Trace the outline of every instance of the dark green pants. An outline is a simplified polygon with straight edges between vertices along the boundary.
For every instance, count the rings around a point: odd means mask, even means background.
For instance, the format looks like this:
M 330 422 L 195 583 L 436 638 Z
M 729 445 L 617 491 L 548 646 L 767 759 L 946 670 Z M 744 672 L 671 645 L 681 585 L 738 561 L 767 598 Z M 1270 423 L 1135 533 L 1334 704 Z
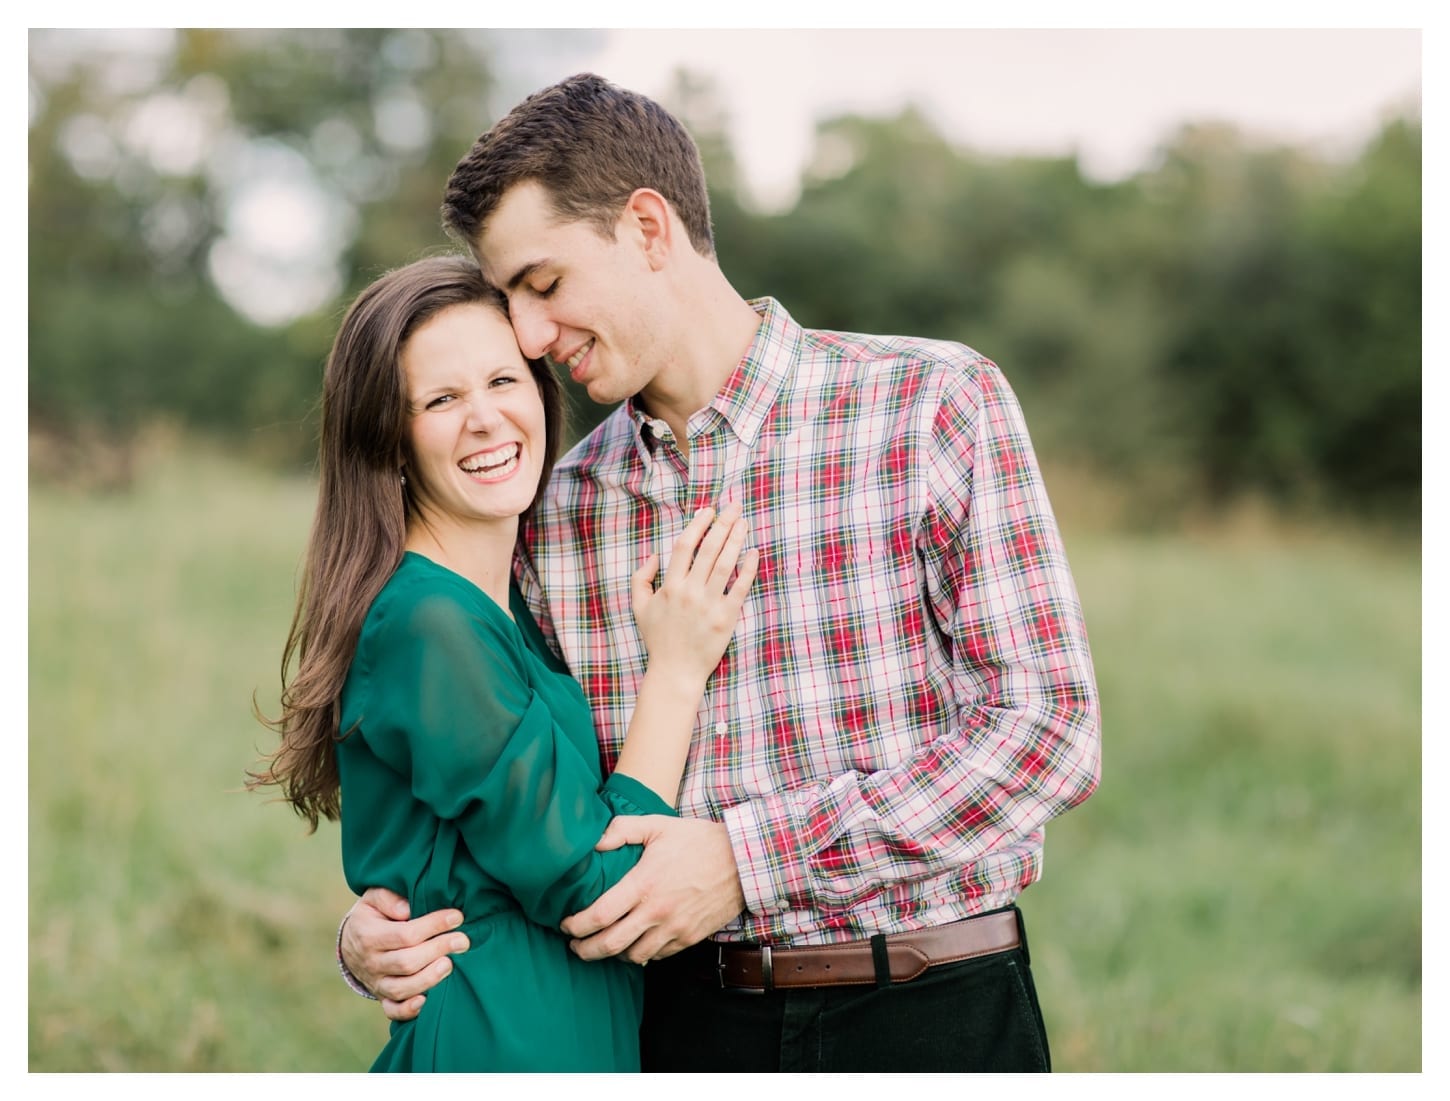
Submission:
M 1048 1043 L 1032 977 L 1024 932 L 1023 947 L 987 957 L 933 967 L 913 981 L 882 987 L 813 988 L 755 992 L 719 988 L 714 969 L 715 952 L 703 944 L 647 966 L 644 1021 L 640 1032 L 643 1071 L 714 1072 L 1020 1072 L 1050 1070 Z

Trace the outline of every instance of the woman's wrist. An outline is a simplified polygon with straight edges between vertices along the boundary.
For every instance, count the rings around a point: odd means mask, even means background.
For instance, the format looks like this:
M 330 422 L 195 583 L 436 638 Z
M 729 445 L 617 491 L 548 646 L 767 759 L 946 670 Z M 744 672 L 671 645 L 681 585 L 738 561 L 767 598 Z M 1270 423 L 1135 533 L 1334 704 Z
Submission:
M 640 689 L 636 704 L 637 710 L 643 708 L 653 721 L 672 729 L 682 723 L 688 728 L 693 728 L 695 718 L 704 696 L 704 679 L 670 672 L 662 669 L 646 678 Z
M 641 686 L 641 694 L 648 688 L 655 696 L 671 698 L 697 706 L 704 693 L 709 673 L 703 673 L 687 662 L 666 657 L 659 659 L 651 659 L 646 668 L 644 680 Z

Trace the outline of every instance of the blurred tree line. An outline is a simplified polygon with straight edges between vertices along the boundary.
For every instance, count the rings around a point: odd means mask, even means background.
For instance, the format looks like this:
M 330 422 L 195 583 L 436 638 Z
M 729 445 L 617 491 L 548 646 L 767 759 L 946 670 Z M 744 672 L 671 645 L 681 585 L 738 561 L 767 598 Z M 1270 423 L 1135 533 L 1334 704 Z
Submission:
M 1144 519 L 1254 493 L 1287 505 L 1416 520 L 1420 506 L 1421 140 L 1419 117 L 1392 118 L 1350 163 L 1251 141 L 1227 126 L 1193 123 L 1167 139 L 1153 165 L 1113 185 L 1085 179 L 1074 158 L 992 158 L 953 146 L 913 109 L 892 118 L 844 117 L 822 122 L 798 203 L 781 214 L 752 210 L 724 133 L 728 108 L 705 82 L 682 72 L 667 100 L 697 135 L 707 167 L 721 263 L 742 294 L 774 294 L 807 326 L 960 339 L 1000 363 L 1023 402 L 1039 453 L 1125 487 Z M 64 434 L 71 465 L 78 435 L 120 446 L 159 418 L 219 437 L 245 454 L 294 465 L 311 459 L 321 365 L 346 301 L 381 271 L 425 253 L 452 249 L 437 221 L 442 186 L 456 161 L 493 119 L 497 77 L 488 32 L 195 30 L 164 37 L 143 63 L 103 50 L 68 50 L 67 32 L 31 32 L 29 239 L 29 405 L 33 439 Z M 584 432 L 606 412 L 575 395 L 575 432 Z

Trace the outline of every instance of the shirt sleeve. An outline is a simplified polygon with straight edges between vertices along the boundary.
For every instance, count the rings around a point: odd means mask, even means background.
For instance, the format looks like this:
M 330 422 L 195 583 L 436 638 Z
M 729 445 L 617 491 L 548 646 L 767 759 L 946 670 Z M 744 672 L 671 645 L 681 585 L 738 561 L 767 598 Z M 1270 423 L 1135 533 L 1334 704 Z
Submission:
M 841 910 L 892 884 L 968 867 L 988 854 L 1029 836 L 1049 819 L 1086 799 L 1098 783 L 1100 727 L 1097 690 L 1080 603 L 1018 403 L 995 366 L 982 360 L 976 369 L 946 382 L 921 449 L 924 509 L 917 521 L 916 542 L 925 593 L 937 629 L 951 641 L 955 719 L 947 731 L 892 768 L 867 774 L 854 772 L 738 805 L 725 814 L 749 911 L 766 915 L 793 909 Z
M 476 614 L 447 592 L 424 591 L 415 598 L 395 601 L 369 642 L 370 693 L 358 733 L 378 758 L 408 783 L 413 797 L 442 819 L 455 821 L 474 859 L 486 873 L 509 887 L 531 920 L 550 927 L 583 908 L 620 879 L 638 859 L 639 845 L 599 853 L 593 849 L 614 814 L 674 813 L 667 803 L 632 778 L 616 774 L 601 785 L 597 758 L 591 761 L 559 727 L 544 700 L 531 687 L 522 653 L 500 625 Z

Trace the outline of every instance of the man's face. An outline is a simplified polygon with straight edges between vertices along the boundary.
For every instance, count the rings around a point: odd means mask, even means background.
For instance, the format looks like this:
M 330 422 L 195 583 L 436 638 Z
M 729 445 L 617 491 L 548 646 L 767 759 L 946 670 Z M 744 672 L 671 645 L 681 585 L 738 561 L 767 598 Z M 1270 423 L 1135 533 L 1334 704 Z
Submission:
M 510 189 L 485 225 L 476 246 L 485 276 L 507 295 L 510 316 L 520 348 L 529 358 L 544 356 L 585 388 L 593 401 L 609 405 L 639 393 L 653 380 L 663 360 L 660 345 L 661 326 L 650 321 L 660 295 L 638 234 L 630 232 L 626 219 L 609 239 L 587 222 L 562 220 L 552 210 L 543 186 L 527 181 Z

